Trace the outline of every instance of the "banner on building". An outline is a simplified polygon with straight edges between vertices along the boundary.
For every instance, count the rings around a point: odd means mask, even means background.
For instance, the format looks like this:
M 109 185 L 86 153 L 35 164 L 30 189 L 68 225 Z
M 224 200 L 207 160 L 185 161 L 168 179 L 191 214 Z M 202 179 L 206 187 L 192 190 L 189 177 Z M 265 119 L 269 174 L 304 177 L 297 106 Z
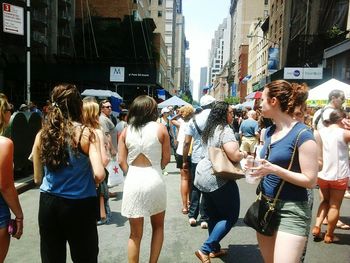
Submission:
M 158 99 L 165 100 L 166 100 L 166 96 L 165 91 L 164 89 L 157 89 L 157 95 Z
M 269 74 L 271 74 L 275 72 L 279 69 L 279 48 L 274 47 L 270 47 L 268 50 L 268 70 Z
M 237 84 L 233 83 L 232 82 L 231 89 L 231 96 L 236 97 L 237 95 Z

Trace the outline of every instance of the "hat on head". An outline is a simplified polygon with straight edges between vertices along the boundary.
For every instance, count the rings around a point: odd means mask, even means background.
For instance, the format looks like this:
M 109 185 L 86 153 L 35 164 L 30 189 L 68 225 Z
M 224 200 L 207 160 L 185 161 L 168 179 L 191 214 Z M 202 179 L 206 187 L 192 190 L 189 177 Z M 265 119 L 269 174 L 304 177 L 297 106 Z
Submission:
M 203 107 L 208 105 L 216 101 L 216 99 L 210 95 L 205 95 L 201 97 L 200 102 L 200 106 Z
M 169 108 L 165 107 L 161 110 L 161 114 L 168 113 L 170 112 Z
M 28 110 L 28 106 L 25 104 L 21 104 L 19 108 L 20 111 Z

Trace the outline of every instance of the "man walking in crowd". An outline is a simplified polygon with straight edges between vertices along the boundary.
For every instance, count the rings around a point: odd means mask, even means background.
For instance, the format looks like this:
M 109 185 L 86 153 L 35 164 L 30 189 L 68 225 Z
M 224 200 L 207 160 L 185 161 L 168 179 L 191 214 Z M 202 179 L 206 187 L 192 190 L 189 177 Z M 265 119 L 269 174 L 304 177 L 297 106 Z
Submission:
M 196 115 L 191 119 L 185 132 L 185 140 L 183 150 L 183 169 L 186 170 L 190 169 L 191 181 L 192 188 L 190 196 L 190 204 L 188 216 L 189 218 L 189 224 L 192 226 L 196 226 L 197 222 L 196 220 L 200 212 L 201 215 L 201 227 L 205 229 L 208 227 L 207 221 L 207 217 L 204 210 L 205 202 L 204 198 L 200 203 L 201 194 L 200 190 L 194 186 L 195 173 L 197 165 L 202 157 L 202 149 L 201 134 L 206 124 L 211 109 L 216 99 L 209 95 L 204 95 L 200 100 L 200 105 L 203 109 L 203 111 Z M 192 140 L 192 146 L 191 163 L 190 165 L 187 159 L 191 143 Z
M 110 118 L 112 111 L 112 106 L 109 100 L 102 100 L 100 103 L 100 111 L 99 122 L 103 133 L 105 138 L 105 142 L 107 145 L 107 155 L 111 158 L 115 157 L 117 152 L 117 136 L 115 126 Z M 111 214 L 109 203 L 109 197 L 116 197 L 116 193 L 112 193 L 107 190 L 105 190 L 103 194 L 105 198 L 105 209 L 107 214 L 107 218 L 106 222 L 109 222 Z M 105 179 L 102 183 L 105 187 L 101 187 L 101 189 L 108 189 L 107 185 L 108 179 L 108 174 Z M 100 225 L 105 222 L 99 222 Z
M 246 152 L 250 155 L 254 155 L 255 153 L 255 148 L 257 145 L 259 141 L 259 126 L 257 121 L 256 120 L 256 113 L 254 110 L 250 110 L 247 114 L 248 119 L 244 120 L 241 124 L 239 128 L 239 131 L 241 139 L 242 144 L 241 142 L 240 150 Z

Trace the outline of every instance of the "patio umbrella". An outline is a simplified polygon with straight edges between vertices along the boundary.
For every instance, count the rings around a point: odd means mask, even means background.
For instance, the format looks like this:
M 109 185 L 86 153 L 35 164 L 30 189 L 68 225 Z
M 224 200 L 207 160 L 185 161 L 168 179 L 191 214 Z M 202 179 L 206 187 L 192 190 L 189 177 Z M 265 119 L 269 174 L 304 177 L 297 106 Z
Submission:
M 249 94 L 244 98 L 246 99 L 260 99 L 262 95 L 262 92 L 260 91 L 255 91 L 257 92 L 253 92 Z

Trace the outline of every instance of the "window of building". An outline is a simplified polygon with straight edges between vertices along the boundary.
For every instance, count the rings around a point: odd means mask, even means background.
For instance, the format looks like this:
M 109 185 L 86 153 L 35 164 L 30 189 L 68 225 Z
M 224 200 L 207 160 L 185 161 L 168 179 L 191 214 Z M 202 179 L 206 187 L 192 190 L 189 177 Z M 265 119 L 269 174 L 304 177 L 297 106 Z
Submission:
M 264 5 L 268 5 L 268 0 L 264 0 Z
M 162 11 L 158 11 L 158 17 L 162 17 Z
M 158 0 L 158 5 L 162 5 L 163 4 L 163 0 Z
M 165 31 L 168 32 L 172 32 L 172 24 L 168 24 L 168 22 L 165 26 Z
M 173 18 L 173 12 L 171 11 L 166 11 L 166 19 L 168 20 L 172 20 Z
M 133 0 L 133 3 L 136 4 L 138 3 L 138 0 Z

